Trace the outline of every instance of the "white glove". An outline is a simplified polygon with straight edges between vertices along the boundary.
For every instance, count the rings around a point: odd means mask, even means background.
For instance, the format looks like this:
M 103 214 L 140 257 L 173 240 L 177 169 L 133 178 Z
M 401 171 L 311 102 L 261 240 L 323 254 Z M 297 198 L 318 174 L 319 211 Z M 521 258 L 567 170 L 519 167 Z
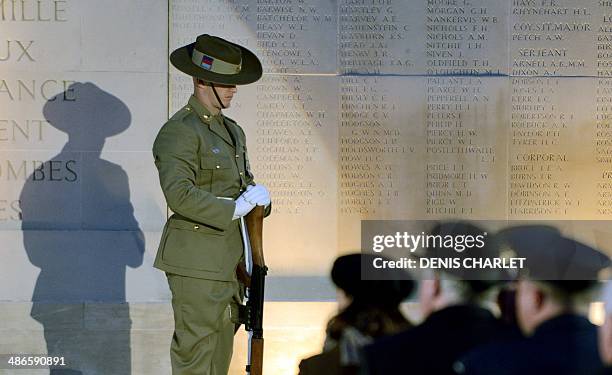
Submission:
M 244 216 L 250 212 L 255 206 L 256 205 L 250 203 L 244 198 L 245 192 L 235 200 L 235 209 L 232 220 L 233 219 L 234 220 Z
M 271 202 L 270 195 L 267 189 L 262 185 L 258 184 L 252 187 L 246 189 L 248 190 L 243 194 L 246 201 L 254 205 L 264 206 L 268 206 Z

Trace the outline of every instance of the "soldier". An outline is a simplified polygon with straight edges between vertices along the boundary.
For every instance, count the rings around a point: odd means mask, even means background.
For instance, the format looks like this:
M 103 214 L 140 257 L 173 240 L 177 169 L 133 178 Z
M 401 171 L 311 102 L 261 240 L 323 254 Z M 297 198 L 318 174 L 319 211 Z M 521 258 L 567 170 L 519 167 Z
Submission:
M 474 350 L 456 363 L 455 368 L 459 374 L 595 374 L 603 369 L 597 346 L 597 329 L 586 317 L 589 305 L 598 287 L 597 274 L 611 264 L 609 258 L 593 248 L 563 236 L 549 227 L 537 226 L 523 226 L 508 229 L 498 235 L 502 241 L 520 256 L 526 257 L 526 269 L 519 277 L 516 298 L 517 317 L 520 328 L 527 337 L 513 341 L 488 345 Z
M 223 114 L 222 109 L 228 108 L 237 90 L 235 86 L 257 81 L 262 76 L 262 66 L 257 57 L 247 49 L 220 38 L 208 35 L 200 35 L 195 42 L 174 51 L 170 57 L 171 63 L 179 70 L 193 77 L 194 93 L 184 107 L 171 117 L 158 134 L 153 147 L 153 153 L 161 184 L 168 206 L 174 212 L 165 225 L 154 265 L 166 273 L 172 295 L 175 329 L 171 345 L 172 374 L 227 374 L 231 358 L 235 323 L 232 317 L 233 305 L 241 300 L 241 290 L 236 275 L 236 269 L 243 255 L 243 239 L 239 220 L 257 205 L 266 206 L 266 217 L 270 212 L 271 206 L 269 193 L 265 187 L 254 183 L 247 156 L 245 134 L 237 123 Z

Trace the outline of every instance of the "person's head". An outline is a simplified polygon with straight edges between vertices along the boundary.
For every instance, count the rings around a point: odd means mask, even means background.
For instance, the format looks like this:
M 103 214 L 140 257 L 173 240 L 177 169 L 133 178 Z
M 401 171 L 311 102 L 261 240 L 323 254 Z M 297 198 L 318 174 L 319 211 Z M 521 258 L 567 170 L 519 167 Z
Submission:
M 450 306 L 464 304 L 482 305 L 491 300 L 500 283 L 487 280 L 465 280 L 455 277 L 451 274 L 443 272 L 431 272 L 429 276 L 420 281 L 419 290 L 419 302 L 422 316 L 426 317 L 435 312 Z
M 347 326 L 351 326 L 369 337 L 379 337 L 406 329 L 411 326 L 407 319 L 403 316 L 399 309 L 399 305 L 412 291 L 414 283 L 405 271 L 396 269 L 370 273 L 371 279 L 363 279 L 362 270 L 376 258 L 388 259 L 378 255 L 366 254 L 350 254 L 336 258 L 331 271 L 331 279 L 336 286 L 338 292 L 339 312 L 328 322 L 327 331 L 328 336 L 333 339 L 338 339 Z
M 216 113 L 221 110 L 230 107 L 232 99 L 237 92 L 237 85 L 216 84 L 194 77 L 193 76 L 194 90 L 194 94 L 212 113 Z
M 519 226 L 506 229 L 499 234 L 501 241 L 520 257 L 525 257 L 525 267 L 519 274 L 516 296 L 516 312 L 518 324 L 524 334 L 530 335 L 543 323 L 557 316 L 568 313 L 585 315 L 588 311 L 589 305 L 598 289 L 598 273 L 610 265 L 610 257 L 587 245 L 563 236 L 555 227 L 541 226 Z
M 612 281 L 608 281 L 603 289 L 602 297 L 604 305 L 605 315 L 604 323 L 599 330 L 599 349 L 602 360 L 607 366 L 612 366 Z
M 388 270 L 383 273 L 378 274 L 370 280 L 367 280 L 362 277 L 362 261 L 364 268 L 376 258 L 385 258 L 378 255 L 354 253 L 338 257 L 334 262 L 331 272 L 331 278 L 338 290 L 339 301 L 343 308 L 352 304 L 362 306 L 374 306 L 383 308 L 396 308 L 412 292 L 414 285 L 414 281 L 410 279 L 410 275 L 404 271 L 396 270 Z
M 453 305 L 466 304 L 480 305 L 490 300 L 497 286 L 499 286 L 505 275 L 496 270 L 472 269 L 452 266 L 448 268 L 442 267 L 425 270 L 419 286 L 419 300 L 422 316 L 426 317 L 434 312 Z M 427 232 L 432 240 L 422 257 L 436 261 L 441 260 L 454 260 L 466 258 L 493 258 L 498 256 L 497 242 L 494 237 L 487 234 L 486 230 L 470 223 L 449 221 L 437 224 Z M 469 248 L 457 250 L 452 246 L 445 244 L 458 243 L 460 240 L 470 244 Z
M 597 291 L 597 282 L 585 282 L 581 280 L 555 281 L 545 281 L 525 279 L 518 280 L 516 298 L 516 307 L 517 319 L 519 326 L 524 334 L 531 335 L 539 325 L 555 317 L 565 313 L 570 313 L 582 315 L 587 315 L 589 304 L 593 299 L 594 295 Z
M 247 84 L 257 81 L 262 75 L 263 71 L 261 63 L 257 57 L 249 50 L 219 37 L 204 34 L 197 37 L 195 42 L 179 48 L 172 52 L 170 59 L 173 66 L 192 77 L 194 84 L 194 95 L 213 112 L 228 107 L 236 91 L 236 86 Z

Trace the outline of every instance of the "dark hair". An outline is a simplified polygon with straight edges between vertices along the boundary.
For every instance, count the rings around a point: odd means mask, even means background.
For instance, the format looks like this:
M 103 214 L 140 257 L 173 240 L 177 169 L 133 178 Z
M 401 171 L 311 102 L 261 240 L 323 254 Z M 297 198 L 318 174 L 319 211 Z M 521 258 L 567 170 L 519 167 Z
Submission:
M 366 279 L 362 278 L 363 267 L 369 267 L 367 265 L 372 263 L 374 259 L 379 258 L 388 259 L 384 257 L 374 254 L 366 254 L 354 253 L 338 257 L 334 262 L 331 272 L 331 278 L 334 284 L 343 291 L 355 301 L 364 305 L 376 305 L 383 309 L 397 307 L 399 303 L 408 297 L 411 293 L 414 287 L 414 282 L 411 278 L 410 274 L 404 270 L 396 269 L 391 269 L 371 275 L 372 279 Z
M 403 315 L 400 311 L 398 306 L 388 307 L 375 306 L 355 300 L 350 305 L 332 318 L 330 320 L 327 325 L 327 336 L 335 340 L 339 339 L 346 328 L 350 326 L 355 328 L 363 334 L 375 338 L 395 333 L 412 327 L 412 325 Z

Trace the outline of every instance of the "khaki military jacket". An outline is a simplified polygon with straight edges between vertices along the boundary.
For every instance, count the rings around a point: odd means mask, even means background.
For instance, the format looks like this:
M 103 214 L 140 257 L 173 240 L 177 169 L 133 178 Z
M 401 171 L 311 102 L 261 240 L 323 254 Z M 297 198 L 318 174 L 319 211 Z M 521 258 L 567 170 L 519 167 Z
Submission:
M 169 207 L 174 213 L 168 220 L 163 231 L 154 266 L 164 271 L 180 275 L 213 280 L 230 281 L 235 277 L 235 269 L 243 253 L 243 244 L 238 220 L 232 220 L 235 207 L 234 201 L 253 181 L 248 162 L 245 134 L 238 124 L 222 114 L 213 116 L 193 95 L 187 105 L 170 118 L 157 135 L 153 148 L 153 153 L 162 189 Z M 265 211 L 269 214 L 271 205 Z

